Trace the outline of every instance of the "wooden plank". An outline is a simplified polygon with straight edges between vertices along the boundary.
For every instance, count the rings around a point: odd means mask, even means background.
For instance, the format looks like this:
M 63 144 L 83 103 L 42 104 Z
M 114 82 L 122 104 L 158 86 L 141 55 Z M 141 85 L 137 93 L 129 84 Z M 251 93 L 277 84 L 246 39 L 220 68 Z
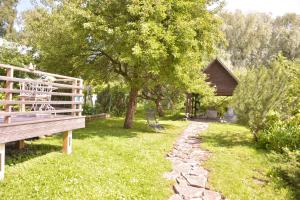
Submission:
M 59 78 L 63 78 L 76 80 L 80 80 L 80 79 L 72 77 L 61 75 L 49 73 L 36 70 L 31 70 L 24 68 L 14 66 L 5 64 L 0 64 L 0 66 L 1 68 L 12 69 L 19 71 L 31 73 L 38 75 L 42 75 L 53 76 Z
M 10 127 L 22 125 L 32 124 L 34 127 L 34 124 L 39 123 L 44 123 L 52 121 L 68 120 L 71 119 L 82 118 L 86 118 L 86 116 L 77 117 L 74 117 L 70 115 L 55 115 L 57 116 L 52 115 L 51 118 L 37 118 L 33 120 L 27 120 L 16 122 L 12 121 L 12 123 L 8 124 L 1 124 L 0 122 L 0 128 L 3 127 Z
M 76 110 L 70 109 L 66 109 L 62 110 L 58 110 L 44 111 L 36 111 L 20 112 L 0 112 L 0 116 L 11 116 L 24 115 L 29 114 L 27 115 L 34 114 L 50 114 L 54 113 L 52 114 L 64 113 L 81 112 L 82 112 L 82 109 L 74 109 Z
M 63 135 L 63 153 L 67 154 L 71 154 L 72 152 L 72 131 L 65 131 Z
M 13 77 L 14 71 L 13 69 L 7 69 L 7 77 L 9 78 Z M 10 92 L 6 93 L 5 94 L 5 100 L 9 101 L 12 100 L 12 93 Z M 9 81 L 6 81 L 6 88 L 9 89 L 13 89 L 13 82 Z M 5 112 L 11 112 L 11 107 L 12 109 L 11 105 L 7 105 L 7 103 L 4 107 Z M 4 123 L 9 123 L 11 122 L 11 118 L 10 116 L 6 116 L 4 119 Z
M 53 92 L 43 92 L 35 91 L 34 94 L 46 94 L 54 96 L 77 96 L 81 97 L 85 95 L 82 94 L 77 94 L 69 93 Z M 32 93 L 34 92 L 30 90 L 26 90 L 12 89 L 0 88 L 0 92 L 17 93 Z
M 5 143 L 32 138 L 46 135 L 50 135 L 66 131 L 78 129 L 86 127 L 85 126 L 85 118 L 83 117 L 75 117 L 77 118 L 69 119 L 62 119 L 53 121 L 43 122 L 36 123 L 32 124 L 16 125 L 12 126 L 0 127 L 0 142 Z
M 0 106 L 1 104 L 5 105 L 9 105 L 20 104 L 20 105 L 25 104 L 48 104 L 53 105 L 51 104 L 56 105 L 72 105 L 83 104 L 82 102 L 74 101 L 27 101 L 9 100 L 11 101 L 4 100 L 0 100 Z
M 5 165 L 5 143 L 1 143 L 0 146 L 0 180 L 3 180 L 4 179 Z
M 8 77 L 4 76 L 0 76 L 0 80 L 5 81 L 15 82 L 28 83 L 33 83 L 44 84 L 48 86 L 51 86 L 61 88 L 65 88 L 74 89 L 72 88 L 79 89 L 83 89 L 78 86 L 70 85 L 67 84 L 53 83 L 45 81 L 29 79 L 15 78 Z

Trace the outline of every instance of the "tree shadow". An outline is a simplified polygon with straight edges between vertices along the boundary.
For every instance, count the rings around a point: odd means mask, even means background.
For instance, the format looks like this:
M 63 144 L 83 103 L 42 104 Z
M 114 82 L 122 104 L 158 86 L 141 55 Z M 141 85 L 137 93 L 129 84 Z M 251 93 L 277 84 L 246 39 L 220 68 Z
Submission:
M 149 127 L 145 121 L 146 120 L 137 119 L 134 123 L 134 127 L 131 129 L 123 129 L 123 119 L 119 118 L 112 118 L 111 119 L 88 121 L 85 128 L 74 131 L 73 139 L 77 139 L 81 140 L 89 138 L 100 137 L 110 137 L 131 138 L 135 137 L 139 134 L 166 134 L 163 132 L 157 132 Z M 41 156 L 45 155 L 52 152 L 60 152 L 62 148 L 62 145 L 42 144 L 26 143 L 26 147 L 20 150 L 12 146 L 6 146 L 6 157 L 5 157 L 7 165 L 13 165 L 24 162 L 31 159 Z M 54 138 L 52 139 L 62 140 L 62 134 L 56 134 L 50 137 Z M 171 125 L 164 124 L 163 126 L 170 129 Z
M 134 123 L 133 128 L 129 129 L 127 129 L 123 128 L 123 125 L 124 119 L 120 118 L 111 118 L 111 119 L 88 121 L 86 124 L 86 128 L 75 131 L 73 137 L 75 139 L 83 139 L 97 137 L 107 137 L 107 136 L 111 137 L 130 138 L 135 137 L 139 134 L 141 133 L 146 134 L 157 134 L 157 132 L 153 129 L 149 127 L 145 120 L 138 119 L 134 121 Z
M 208 131 L 204 134 L 200 134 L 199 137 L 200 139 L 205 141 L 216 147 L 220 147 L 233 148 L 237 146 L 245 146 L 249 148 L 254 149 L 259 152 L 262 153 L 268 152 L 257 143 L 254 140 L 249 134 L 249 130 L 233 130 L 227 129 L 227 131 L 225 127 L 225 129 L 207 130 Z M 229 126 L 233 126 L 240 127 L 240 125 L 236 124 L 224 124 L 224 126 L 228 125 Z M 216 122 L 213 123 L 216 124 L 220 124 L 222 123 Z
M 241 133 L 233 133 L 229 131 L 227 131 L 224 133 L 216 134 L 216 133 L 209 135 L 208 135 L 209 133 L 205 135 L 199 135 L 199 138 L 206 141 L 215 146 L 227 147 L 240 146 L 246 146 L 253 147 L 254 144 L 253 141 L 246 139 L 241 139 L 240 134 Z M 246 132 L 245 133 L 246 135 Z
M 13 165 L 24 162 L 31 159 L 48 154 L 48 153 L 61 151 L 62 147 L 62 146 L 57 145 L 43 144 L 26 144 L 26 147 L 23 149 L 19 150 L 12 146 L 9 146 L 6 148 L 6 152 L 5 163 L 9 165 Z

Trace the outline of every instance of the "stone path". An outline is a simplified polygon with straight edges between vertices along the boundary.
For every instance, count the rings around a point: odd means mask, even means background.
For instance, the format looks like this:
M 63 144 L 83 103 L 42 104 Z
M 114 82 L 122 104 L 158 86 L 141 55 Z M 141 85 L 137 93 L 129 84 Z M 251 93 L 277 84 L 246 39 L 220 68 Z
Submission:
M 167 155 L 167 159 L 171 161 L 173 165 L 173 170 L 164 174 L 164 177 L 170 180 L 177 180 L 173 187 L 175 194 L 171 196 L 169 200 L 222 200 L 221 194 L 208 189 L 206 186 L 208 174 L 208 171 L 201 166 L 201 163 L 207 159 L 209 152 L 200 149 L 200 141 L 197 136 L 202 131 L 208 128 L 208 124 L 201 122 L 195 122 L 193 121 L 184 131 L 182 135 L 178 139 L 174 145 L 173 151 Z

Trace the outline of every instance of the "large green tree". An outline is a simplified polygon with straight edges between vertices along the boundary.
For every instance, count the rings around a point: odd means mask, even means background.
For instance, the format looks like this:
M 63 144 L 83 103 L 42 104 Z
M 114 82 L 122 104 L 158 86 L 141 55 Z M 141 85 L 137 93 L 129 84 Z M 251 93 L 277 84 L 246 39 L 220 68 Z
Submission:
M 169 84 L 178 85 L 189 90 L 199 89 L 205 82 L 205 77 L 200 71 L 203 58 L 212 54 L 216 43 L 220 41 L 219 20 L 215 15 L 215 11 L 207 8 L 212 4 L 218 4 L 218 0 L 203 1 L 193 0 L 188 1 L 170 0 L 106 0 L 100 1 L 92 0 L 88 1 L 75 0 L 71 1 L 63 1 L 52 8 L 51 12 L 41 11 L 31 11 L 27 16 L 25 34 L 30 40 L 29 44 L 40 51 L 40 65 L 57 71 L 59 66 L 67 66 L 61 69 L 65 71 L 81 72 L 103 77 L 118 76 L 125 80 L 130 88 L 129 101 L 124 124 L 124 128 L 131 128 L 137 101 L 138 94 L 145 85 L 157 82 L 157 78 L 167 79 Z

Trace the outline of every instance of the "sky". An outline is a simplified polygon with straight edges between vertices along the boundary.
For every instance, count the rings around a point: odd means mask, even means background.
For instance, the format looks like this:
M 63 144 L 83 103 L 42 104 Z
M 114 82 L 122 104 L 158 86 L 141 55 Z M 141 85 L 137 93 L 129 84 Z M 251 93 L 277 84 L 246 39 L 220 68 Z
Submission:
M 260 12 L 272 13 L 275 16 L 280 16 L 286 14 L 284 13 L 292 12 L 300 14 L 300 0 L 226 0 L 226 4 L 225 9 L 231 11 L 238 9 L 246 13 L 257 11 Z
M 288 12 L 294 12 L 300 14 L 300 0 L 225 0 L 226 4 L 225 8 L 226 10 L 233 11 L 237 9 L 241 10 L 246 13 L 252 12 L 255 11 L 262 12 L 271 13 L 275 16 L 278 16 L 283 15 Z M 17 9 L 19 13 L 28 9 L 32 8 L 32 6 L 30 2 L 30 0 L 21 0 L 17 7 Z

